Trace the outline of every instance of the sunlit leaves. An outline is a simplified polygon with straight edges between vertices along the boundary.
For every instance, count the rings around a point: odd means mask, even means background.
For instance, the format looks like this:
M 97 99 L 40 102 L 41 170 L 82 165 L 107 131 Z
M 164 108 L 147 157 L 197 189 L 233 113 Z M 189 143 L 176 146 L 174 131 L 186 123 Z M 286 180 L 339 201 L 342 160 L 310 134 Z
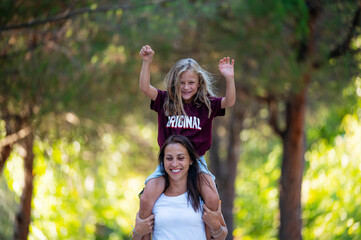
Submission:
M 343 127 L 345 131 L 345 135 L 337 136 L 333 145 L 329 145 L 324 142 L 317 143 L 318 148 L 314 148 L 306 154 L 309 167 L 304 178 L 303 188 L 302 193 L 303 197 L 305 226 L 304 229 L 305 239 L 356 239 L 361 233 L 360 227 L 361 211 L 356 206 L 360 206 L 361 202 L 360 193 L 361 189 L 358 183 L 361 181 L 360 175 L 361 167 L 361 163 L 359 143 L 361 139 L 361 122 L 357 116 L 347 115 L 343 122 Z
M 12 160 L 8 162 L 5 169 L 4 168 L 4 173 L 3 173 L 8 180 L 8 188 L 15 192 L 18 197 L 22 196 L 21 195 L 24 182 L 23 161 L 19 152 L 13 152 L 12 159 Z M 22 151 L 21 147 L 19 150 Z
M 277 229 L 279 224 L 278 215 L 278 181 L 280 177 L 280 167 L 281 145 L 277 140 L 271 137 L 271 133 L 266 130 L 264 126 L 261 131 L 247 130 L 248 137 L 243 146 L 244 150 L 239 163 L 239 173 L 236 182 L 236 192 L 237 196 L 235 200 L 235 229 L 233 233 L 236 239 L 277 239 Z
M 313 143 L 310 149 L 306 154 L 306 169 L 302 188 L 303 238 L 307 240 L 320 239 L 358 239 L 361 233 L 360 225 L 361 213 L 358 208 L 361 204 L 361 188 L 358 183 L 361 182 L 361 154 L 359 146 L 361 139 L 361 127 L 360 116 L 356 114 L 349 114 L 343 119 L 341 127 L 343 134 L 336 136 L 333 141 L 320 140 Z M 278 182 L 280 175 L 280 166 L 281 148 L 271 140 L 266 132 L 248 130 L 242 134 L 245 142 L 236 185 L 235 214 L 235 228 L 234 233 L 235 239 L 277 239 L 279 221 L 278 214 Z M 257 148 L 260 142 L 267 143 Z
M 32 204 L 32 220 L 29 239 L 77 239 L 81 236 L 87 239 L 126 239 L 134 222 L 134 218 L 139 206 L 138 193 L 143 189 L 145 177 L 156 167 L 156 153 L 158 148 L 156 141 L 155 128 L 150 123 L 144 124 L 144 120 L 129 115 L 124 119 L 126 124 L 120 135 L 110 125 L 99 127 L 99 138 L 94 139 L 89 145 L 84 139 L 90 136 L 77 136 L 67 139 L 45 138 L 41 139 L 37 138 L 34 147 L 35 160 L 34 165 L 34 192 Z M 23 172 L 21 156 L 23 149 L 16 147 L 4 170 L 6 182 L 11 190 L 17 193 L 17 202 L 21 193 L 23 181 Z M 69 113 L 64 117 L 69 122 L 79 121 L 73 113 Z M 0 226 L 6 226 L 7 231 L 11 231 L 11 224 L 3 222 Z M 1 197 L 1 204 L 8 204 L 5 199 Z M 76 131 L 70 127 L 70 131 Z M 15 214 L 9 210 L 9 214 Z M 97 147 L 92 147 L 94 143 Z

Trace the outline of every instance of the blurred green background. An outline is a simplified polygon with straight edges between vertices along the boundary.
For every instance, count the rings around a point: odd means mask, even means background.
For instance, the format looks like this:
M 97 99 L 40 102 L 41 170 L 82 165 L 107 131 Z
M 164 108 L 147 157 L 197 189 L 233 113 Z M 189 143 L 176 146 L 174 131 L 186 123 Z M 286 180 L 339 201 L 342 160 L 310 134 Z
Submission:
M 0 2 L 0 115 L 0 145 L 3 149 L 12 126 L 17 131 L 12 119 L 21 118 L 32 130 L 34 143 L 33 188 L 29 240 L 54 239 L 128 239 L 139 207 L 138 193 L 142 190 L 146 177 L 155 169 L 158 151 L 156 114 L 149 109 L 149 99 L 138 90 L 138 79 L 141 66 L 140 49 L 144 44 L 150 44 L 156 53 L 152 64 L 151 83 L 163 90 L 162 80 L 169 69 L 179 58 L 192 57 L 214 74 L 219 96 L 224 92 L 224 84 L 217 67 L 219 59 L 225 55 L 236 59 L 235 69 L 238 97 L 234 109 L 243 109 L 242 128 L 237 136 L 240 146 L 234 190 L 233 225 L 233 239 L 278 239 L 279 215 L 279 186 L 283 148 L 282 143 L 270 124 L 271 111 L 266 99 L 276 100 L 281 118 L 285 116 L 288 97 L 303 87 L 300 76 L 313 75 L 308 86 L 305 119 L 305 138 L 303 182 L 301 196 L 302 235 L 305 240 L 361 239 L 361 184 L 361 74 L 361 42 L 360 1 L 304 1 L 298 0 L 222 1 L 110 1 L 5 1 Z M 12 239 L 24 185 L 24 148 L 20 138 L 12 147 L 10 157 L 1 159 L 3 166 L 0 178 L 0 239 Z M 227 111 L 226 117 L 217 119 L 214 136 L 221 139 L 229 127 L 233 110 Z M 313 15 L 311 9 L 319 10 L 315 24 L 311 26 Z M 227 147 L 222 145 L 221 155 L 227 155 Z M 318 29 L 311 38 L 312 28 Z M 287 123 L 281 120 L 281 128 Z M 307 45 L 310 50 L 302 52 Z M 308 45 L 310 39 L 315 41 Z

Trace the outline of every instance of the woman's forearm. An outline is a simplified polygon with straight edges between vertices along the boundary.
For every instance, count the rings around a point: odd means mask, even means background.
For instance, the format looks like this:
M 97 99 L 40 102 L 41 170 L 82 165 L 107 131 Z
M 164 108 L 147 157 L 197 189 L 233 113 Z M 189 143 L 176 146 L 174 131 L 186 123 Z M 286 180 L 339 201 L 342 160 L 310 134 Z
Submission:
M 221 225 L 219 229 L 215 231 L 211 231 L 211 235 L 212 239 L 217 240 L 223 240 L 227 237 L 228 233 L 228 230 L 226 226 Z
M 133 231 L 132 238 L 132 240 L 142 240 L 142 236 L 138 234 Z

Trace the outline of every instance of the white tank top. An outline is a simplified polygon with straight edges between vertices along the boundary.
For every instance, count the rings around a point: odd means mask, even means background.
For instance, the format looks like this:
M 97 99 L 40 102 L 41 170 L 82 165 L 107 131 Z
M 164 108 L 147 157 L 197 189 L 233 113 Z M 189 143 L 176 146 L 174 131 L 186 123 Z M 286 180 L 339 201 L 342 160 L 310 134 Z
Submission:
M 195 212 L 191 204 L 187 199 L 187 193 L 178 196 L 172 197 L 165 196 L 163 193 L 156 202 L 153 208 L 153 213 L 155 217 L 153 236 L 153 240 L 206 240 L 205 227 L 202 217 L 203 208 L 197 212 Z M 203 203 L 201 200 L 201 207 Z

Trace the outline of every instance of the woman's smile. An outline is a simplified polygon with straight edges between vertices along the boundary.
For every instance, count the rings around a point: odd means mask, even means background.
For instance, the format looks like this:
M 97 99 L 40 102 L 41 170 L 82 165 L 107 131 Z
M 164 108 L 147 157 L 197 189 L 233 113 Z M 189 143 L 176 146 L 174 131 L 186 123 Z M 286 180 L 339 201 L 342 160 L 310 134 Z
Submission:
M 178 143 L 173 143 L 175 144 L 170 144 L 165 148 L 164 161 L 164 168 L 165 170 L 168 174 L 170 178 L 175 177 L 174 180 L 185 179 L 187 178 L 187 174 L 189 167 L 191 163 L 189 155 L 185 147 Z
M 178 173 L 182 170 L 180 169 L 172 169 L 170 170 L 174 173 Z

